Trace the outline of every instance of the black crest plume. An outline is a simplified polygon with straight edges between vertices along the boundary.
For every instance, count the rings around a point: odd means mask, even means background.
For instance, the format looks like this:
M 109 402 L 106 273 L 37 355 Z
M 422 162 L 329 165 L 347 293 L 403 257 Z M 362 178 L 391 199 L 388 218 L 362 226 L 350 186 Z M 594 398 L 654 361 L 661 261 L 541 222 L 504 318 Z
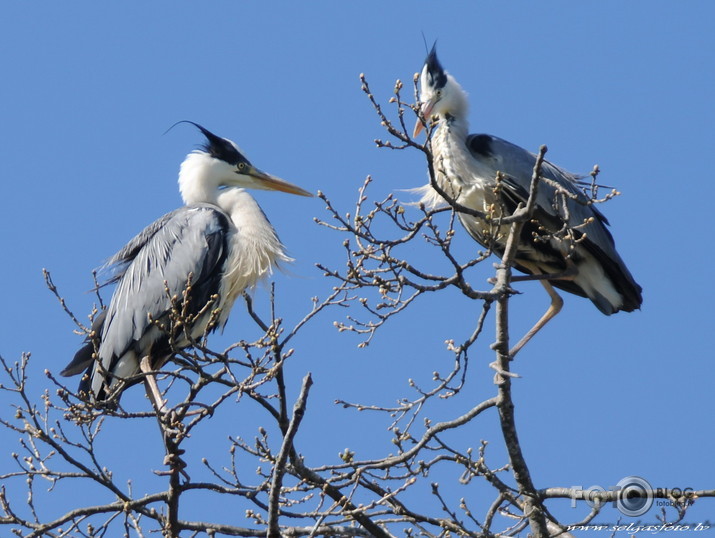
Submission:
M 435 42 L 425 61 L 425 66 L 427 67 L 428 83 L 433 87 L 437 89 L 442 88 L 446 85 L 447 79 L 445 72 L 437 57 L 436 48 L 436 42 Z
M 181 120 L 170 127 L 169 130 L 181 123 L 187 123 L 192 125 L 199 129 L 206 138 L 206 142 L 201 146 L 204 151 L 213 157 L 233 165 L 237 165 L 242 162 L 249 163 L 249 161 L 236 149 L 234 145 L 227 140 L 216 135 L 199 124 L 189 120 Z

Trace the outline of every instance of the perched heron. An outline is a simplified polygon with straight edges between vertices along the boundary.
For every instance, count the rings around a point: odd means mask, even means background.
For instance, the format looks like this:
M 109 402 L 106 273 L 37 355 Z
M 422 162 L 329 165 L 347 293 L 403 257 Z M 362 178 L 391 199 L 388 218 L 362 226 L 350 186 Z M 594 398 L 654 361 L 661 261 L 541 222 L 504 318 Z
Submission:
M 639 308 L 642 302 L 641 287 L 637 284 L 615 248 L 613 237 L 607 228 L 608 222 L 602 213 L 591 204 L 579 185 L 577 176 L 544 160 L 541 172 L 544 181 L 539 182 L 533 219 L 523 226 L 514 266 L 528 275 L 555 275 L 539 280 L 551 296 L 551 305 L 542 318 L 511 351 L 512 356 L 561 309 L 563 302 L 553 287 L 590 299 L 601 312 L 608 315 L 621 311 L 629 312 Z M 417 121 L 414 132 L 415 137 L 422 131 L 424 122 L 436 117 L 437 124 L 431 142 L 437 185 L 459 205 L 498 217 L 511 214 L 520 203 L 527 204 L 531 179 L 537 156 L 494 135 L 468 133 L 468 97 L 453 76 L 444 70 L 437 57 L 435 45 L 427 57 L 420 76 L 421 119 Z M 493 219 L 486 220 L 463 212 L 458 212 L 459 219 L 471 237 L 500 256 L 504 253 L 508 225 L 496 226 Z M 439 193 L 429 184 L 416 190 L 422 194 L 421 202 L 429 208 L 445 202 Z M 497 185 L 497 172 L 502 175 Z
M 175 350 L 187 347 L 206 333 L 225 325 L 232 306 L 238 295 L 269 274 L 278 263 L 290 261 L 274 229 L 254 199 L 244 188 L 280 191 L 310 197 L 307 191 L 260 170 L 251 164 L 234 142 L 217 136 L 196 123 L 187 122 L 198 128 L 207 140 L 201 149 L 189 153 L 181 166 L 178 181 L 182 198 L 186 205 L 167 214 L 148 226 L 108 261 L 106 267 L 115 272 L 109 281 L 117 283 L 110 305 L 95 318 L 92 329 L 96 342 L 90 337 L 61 374 L 69 377 L 87 371 L 78 388 L 100 401 L 118 398 L 123 389 L 141 379 L 137 374 L 155 371 L 171 358 Z M 189 327 L 175 327 L 171 335 L 158 324 L 169 326 L 173 297 L 177 297 L 181 306 L 186 300 L 185 317 L 191 322 Z M 161 407 L 153 377 L 146 375 L 153 393 L 154 405 Z

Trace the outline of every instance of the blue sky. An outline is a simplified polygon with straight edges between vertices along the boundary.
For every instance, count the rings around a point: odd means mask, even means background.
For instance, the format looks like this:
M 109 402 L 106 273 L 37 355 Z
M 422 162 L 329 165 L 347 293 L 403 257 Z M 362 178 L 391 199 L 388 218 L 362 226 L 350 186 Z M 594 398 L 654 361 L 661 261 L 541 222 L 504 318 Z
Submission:
M 616 186 L 624 194 L 604 207 L 621 254 L 645 292 L 641 312 L 604 317 L 587 301 L 567 295 L 564 311 L 520 354 L 514 368 L 523 376 L 514 386 L 521 437 L 537 486 L 613 485 L 627 475 L 640 475 L 658 487 L 713 488 L 713 353 L 711 201 L 715 192 L 709 161 L 715 149 L 714 6 L 707 2 L 486 2 L 400 3 L 160 2 L 129 5 L 5 3 L 0 20 L 0 144 L 3 203 L 0 234 L 4 262 L 0 271 L 0 352 L 7 360 L 32 351 L 36 391 L 43 388 L 42 369 L 60 371 L 82 340 L 43 283 L 41 268 L 47 268 L 74 312 L 83 317 L 93 305 L 91 271 L 147 224 L 181 203 L 175 180 L 179 163 L 201 140 L 194 130 L 182 126 L 163 134 L 176 120 L 189 119 L 237 142 L 256 165 L 314 192 L 321 190 L 343 211 L 352 211 L 359 186 L 368 173 L 375 179 L 371 194 L 376 199 L 420 185 L 427 179 L 420 154 L 375 149 L 373 139 L 386 136 L 360 89 L 358 74 L 365 73 L 378 100 L 387 101 L 396 78 L 409 82 L 424 60 L 423 32 L 429 43 L 438 38 L 440 60 L 470 94 L 472 131 L 497 135 L 534 151 L 547 143 L 549 159 L 572 171 L 586 173 L 598 163 L 604 184 Z M 444 339 L 465 339 L 480 307 L 452 292 L 441 296 L 425 297 L 361 351 L 354 337 L 335 334 L 331 321 L 344 318 L 340 309 L 319 317 L 294 344 L 297 351 L 288 368 L 293 380 L 312 370 L 315 382 L 302 440 L 317 459 L 332 458 L 347 445 L 359 454 L 389 452 L 384 426 L 332 404 L 336 397 L 384 405 L 409 392 L 407 377 L 428 380 L 433 370 L 450 367 Z M 278 310 L 290 325 L 310 310 L 310 297 L 327 295 L 332 284 L 313 267 L 316 262 L 341 267 L 343 237 L 316 226 L 312 217 L 328 218 L 320 201 L 262 192 L 256 196 L 296 260 L 288 275 L 277 275 Z M 449 407 L 432 411 L 447 417 L 492 394 L 488 333 L 470 364 L 471 393 Z M 512 301 L 514 336 L 527 329 L 549 302 L 539 285 L 519 284 L 523 293 Z M 217 346 L 258 334 L 239 304 Z M 500 437 L 491 419 L 473 425 L 459 442 L 466 446 L 485 437 L 498 446 Z M 702 500 L 685 519 L 712 521 L 713 501 Z M 118 427 L 111 433 L 124 447 L 147 442 Z M 474 286 L 486 288 L 492 265 L 486 263 L 473 274 Z M 249 439 L 256 429 L 242 424 L 240 405 L 232 422 Z M 312 447 L 311 438 L 327 428 L 341 433 Z M 257 290 L 258 309 L 267 312 L 267 293 Z M 460 237 L 460 250 L 467 257 L 476 245 Z M 565 508 L 564 519 L 577 519 L 576 511 Z M 0 450 L 0 467 L 7 464 L 6 448 Z M 475 494 L 464 487 L 456 497 Z

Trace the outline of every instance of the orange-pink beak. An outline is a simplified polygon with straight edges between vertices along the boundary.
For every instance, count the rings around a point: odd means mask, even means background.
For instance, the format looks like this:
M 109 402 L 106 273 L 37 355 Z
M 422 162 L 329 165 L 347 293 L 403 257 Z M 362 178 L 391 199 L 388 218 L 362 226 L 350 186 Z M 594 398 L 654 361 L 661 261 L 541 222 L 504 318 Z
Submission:
M 421 104 L 421 117 L 418 118 L 413 131 L 413 138 L 416 138 L 422 131 L 424 127 L 423 118 L 425 122 L 429 122 L 431 117 L 432 110 L 434 106 L 434 100 L 429 100 Z

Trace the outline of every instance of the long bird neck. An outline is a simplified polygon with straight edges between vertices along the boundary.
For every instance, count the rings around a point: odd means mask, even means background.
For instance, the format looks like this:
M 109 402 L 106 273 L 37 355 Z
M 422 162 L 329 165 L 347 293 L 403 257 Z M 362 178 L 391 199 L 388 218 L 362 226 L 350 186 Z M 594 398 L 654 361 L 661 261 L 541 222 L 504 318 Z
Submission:
M 460 144 L 464 144 L 469 133 L 469 124 L 466 117 L 453 116 L 450 112 L 439 116 L 439 122 L 436 130 L 434 134 L 433 148 L 438 152 L 446 146 L 455 143 Z
M 257 243 L 269 250 L 282 250 L 282 246 L 278 241 L 273 227 L 256 201 L 248 192 L 241 188 L 232 187 L 221 192 L 218 196 L 217 205 L 230 216 L 233 223 L 237 229 L 237 233 L 244 239 L 250 239 L 252 243 Z
M 186 205 L 190 205 L 200 203 L 210 203 L 218 206 L 219 187 L 221 184 L 220 176 L 214 165 L 215 160 L 203 152 L 195 152 L 188 155 L 181 165 L 179 175 L 179 187 L 182 198 Z
M 469 128 L 467 117 L 468 113 L 468 103 L 466 94 L 452 76 L 448 74 L 448 83 L 444 90 L 445 94 L 436 111 L 438 122 L 431 144 L 435 167 L 436 180 L 442 190 L 452 197 L 457 197 L 459 192 L 463 190 L 464 185 L 459 184 L 461 179 L 469 176 L 471 160 L 466 144 Z M 416 190 L 421 196 L 420 202 L 431 208 L 442 206 L 445 202 L 439 193 L 428 184 Z
M 448 136 L 458 138 L 465 140 L 468 135 L 469 125 L 467 117 L 469 108 L 467 95 L 456 80 L 449 74 L 447 74 L 448 82 L 444 89 L 445 94 L 442 100 L 443 102 L 438 104 L 439 108 L 438 115 L 440 119 L 436 136 Z
M 271 224 L 257 203 L 249 193 L 240 188 L 229 188 L 218 194 L 218 206 L 229 215 L 234 226 L 235 230 L 230 239 L 229 256 L 224 271 L 225 276 L 220 293 L 226 304 L 231 305 L 238 295 L 246 288 L 250 288 L 269 275 L 279 263 L 293 261 L 287 255 Z M 223 311 L 227 318 L 229 307 Z M 224 323 L 225 317 L 218 321 Z
M 468 153 L 466 149 L 466 142 L 469 132 L 467 95 L 453 77 L 447 73 L 448 80 L 443 90 L 443 97 L 435 107 L 435 112 L 438 118 L 438 124 L 433 136 L 432 145 L 433 154 L 437 168 L 438 181 L 444 189 L 448 181 L 444 174 L 452 176 L 456 179 L 463 174 L 469 164 Z

